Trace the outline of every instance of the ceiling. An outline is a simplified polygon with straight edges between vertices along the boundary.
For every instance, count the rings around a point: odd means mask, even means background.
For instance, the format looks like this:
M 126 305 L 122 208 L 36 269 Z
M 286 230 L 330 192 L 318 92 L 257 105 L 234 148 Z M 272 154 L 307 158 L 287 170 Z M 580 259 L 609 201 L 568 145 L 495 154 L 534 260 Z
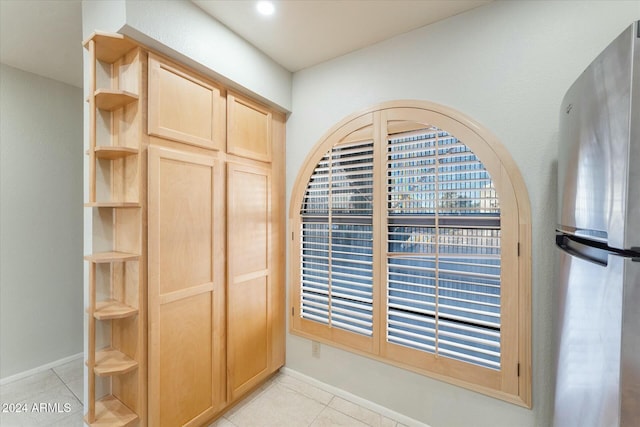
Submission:
M 267 18 L 256 13 L 255 1 L 221 0 L 191 0 L 198 6 L 287 69 L 294 72 L 314 65 L 394 36 L 486 4 L 492 0 L 315 0 L 311 1 L 293 0 L 275 0 L 275 13 Z M 0 0 L 0 62 L 82 88 L 82 49 L 81 0 Z
M 438 21 L 488 3 L 492 0 L 315 0 L 311 1 L 289 0 L 274 0 L 275 12 L 272 16 L 262 16 L 256 13 L 256 1 L 220 0 L 191 0 L 198 6 L 265 53 L 288 70 L 294 72 L 317 64 L 397 35 Z

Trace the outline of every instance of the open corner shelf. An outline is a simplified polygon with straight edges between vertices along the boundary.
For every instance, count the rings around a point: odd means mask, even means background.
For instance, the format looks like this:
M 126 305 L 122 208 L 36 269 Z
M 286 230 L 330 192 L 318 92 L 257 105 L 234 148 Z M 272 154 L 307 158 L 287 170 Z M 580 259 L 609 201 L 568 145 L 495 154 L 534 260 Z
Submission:
M 87 261 L 94 263 L 109 263 L 116 262 L 137 261 L 141 257 L 137 254 L 128 253 L 113 251 L 108 252 L 103 252 L 91 254 L 84 257 Z
M 102 159 L 114 160 L 124 158 L 133 155 L 138 154 L 139 150 L 135 148 L 128 147 L 114 146 L 96 146 L 94 151 L 97 158 Z
M 102 88 L 95 91 L 95 97 L 96 107 L 101 110 L 112 111 L 138 100 L 138 95 L 127 91 L 107 89 Z
M 138 420 L 138 416 L 114 396 L 109 395 L 97 401 L 95 407 L 95 421 L 89 422 L 85 416 L 85 420 L 89 425 L 94 427 L 101 426 L 126 427 L 133 426 Z
M 95 361 L 94 373 L 99 376 L 121 375 L 131 371 L 138 367 L 138 363 L 120 351 L 111 348 L 107 348 L 96 352 Z
M 86 48 L 90 40 L 95 41 L 95 55 L 97 60 L 108 63 L 113 63 L 133 49 L 137 47 L 136 43 L 122 35 L 115 33 L 95 32 L 83 43 Z
M 116 300 L 107 300 L 96 303 L 96 308 L 94 312 L 94 317 L 99 320 L 121 319 L 134 316 L 138 314 L 138 309 L 135 308 Z
M 86 311 L 88 318 L 87 403 L 86 423 L 93 427 L 132 426 L 146 426 L 146 338 L 142 319 L 146 318 L 144 301 L 146 258 L 144 253 L 143 214 L 144 210 L 143 185 L 143 127 L 145 83 L 143 73 L 147 59 L 137 42 L 121 34 L 96 31 L 83 43 L 90 56 L 88 93 L 89 113 L 88 142 L 89 168 L 88 175 L 89 193 L 84 206 L 97 209 L 92 212 L 92 231 L 109 251 L 90 253 L 83 258 L 90 263 L 88 285 L 89 303 Z M 114 393 L 100 399 L 96 394 L 96 377 L 102 377 L 101 383 Z M 110 327 L 110 336 L 97 340 L 97 327 Z
M 85 204 L 85 207 L 100 208 L 140 208 L 141 204 L 137 202 L 90 202 Z

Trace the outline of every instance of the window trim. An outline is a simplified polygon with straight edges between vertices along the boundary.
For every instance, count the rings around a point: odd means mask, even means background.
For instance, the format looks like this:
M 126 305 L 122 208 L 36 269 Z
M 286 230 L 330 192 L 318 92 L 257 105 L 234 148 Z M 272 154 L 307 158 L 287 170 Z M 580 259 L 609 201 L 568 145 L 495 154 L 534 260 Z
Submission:
M 531 209 L 527 190 L 519 170 L 509 153 L 493 134 L 465 115 L 448 107 L 425 101 L 392 101 L 375 106 L 345 118 L 324 134 L 305 159 L 294 182 L 289 209 L 289 222 L 293 239 L 290 246 L 290 313 L 289 331 L 293 334 L 311 339 L 494 397 L 527 408 L 532 408 L 531 368 Z M 509 349 L 500 351 L 503 357 L 500 371 L 491 370 L 448 358 L 428 357 L 426 353 L 397 347 L 385 341 L 386 303 L 386 255 L 386 237 L 381 230 L 385 230 L 387 218 L 382 205 L 386 199 L 386 186 L 377 184 L 383 180 L 386 167 L 386 156 L 378 151 L 386 145 L 388 129 L 401 121 L 410 121 L 437 126 L 455 136 L 472 150 L 490 172 L 499 194 L 503 227 L 503 255 L 511 267 L 502 272 L 501 282 L 516 280 L 517 285 L 501 296 L 501 313 L 508 307 L 512 308 L 505 319 L 517 319 L 503 323 L 504 336 Z M 321 158 L 334 146 L 346 138 L 350 141 L 374 139 L 374 206 L 373 217 L 374 237 L 373 266 L 373 285 L 373 333 L 371 337 L 362 336 L 305 319 L 300 316 L 300 211 L 309 179 Z

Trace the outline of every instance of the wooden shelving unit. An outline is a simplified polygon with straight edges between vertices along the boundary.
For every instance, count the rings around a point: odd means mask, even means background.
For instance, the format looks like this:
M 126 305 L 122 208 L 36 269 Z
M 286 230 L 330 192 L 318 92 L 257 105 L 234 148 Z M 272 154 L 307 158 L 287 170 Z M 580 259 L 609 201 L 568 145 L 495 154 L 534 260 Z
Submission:
M 102 159 L 115 160 L 138 154 L 139 150 L 135 148 L 127 147 L 100 146 L 96 146 L 94 151 L 96 158 Z
M 125 427 L 134 426 L 139 420 L 137 414 L 132 411 L 115 397 L 111 396 L 108 396 L 95 402 L 95 420 L 100 420 L 97 422 L 93 422 L 89 421 L 89 417 L 85 415 L 85 422 L 90 425 L 111 426 L 116 426 Z
M 101 320 L 122 319 L 133 316 L 138 315 L 138 309 L 122 303 L 116 300 L 106 300 L 104 301 L 97 302 L 93 314 L 96 319 Z
M 85 260 L 96 264 L 103 263 L 123 262 L 130 261 L 137 261 L 140 255 L 128 253 L 115 251 L 110 251 L 108 252 L 102 252 L 89 255 L 85 256 Z
M 89 262 L 88 349 L 88 398 L 85 422 L 91 426 L 146 426 L 146 315 L 145 311 L 146 269 L 143 225 L 144 211 L 142 172 L 142 104 L 139 100 L 144 92 L 142 73 L 144 60 L 142 51 L 135 42 L 119 34 L 95 33 L 84 43 L 90 55 L 89 116 L 89 199 L 84 207 L 92 208 L 94 237 L 94 252 L 84 257 Z
M 138 96 L 132 93 L 122 90 L 97 89 L 94 95 L 96 108 L 107 111 L 113 111 L 138 100 Z
M 88 40 L 84 42 L 84 46 L 89 49 L 88 44 L 92 40 L 95 44 L 95 59 L 99 61 L 111 64 L 115 62 L 119 59 L 138 46 L 135 42 L 120 34 L 100 32 L 101 31 L 96 31 L 90 36 Z
M 86 310 L 88 327 L 86 424 L 95 427 L 110 426 L 206 425 L 283 366 L 285 345 L 284 266 L 284 157 L 285 116 L 153 51 L 119 34 L 95 33 L 84 43 L 89 53 L 87 99 L 89 107 L 88 194 L 85 203 L 92 220 L 92 248 L 85 257 L 89 272 Z
M 138 364 L 137 362 L 121 352 L 112 348 L 108 348 L 96 352 L 94 371 L 96 375 L 103 376 L 107 376 L 127 373 L 137 368 Z
M 92 203 L 86 203 L 84 207 L 103 208 L 139 208 L 141 207 L 140 203 L 134 202 L 96 202 Z

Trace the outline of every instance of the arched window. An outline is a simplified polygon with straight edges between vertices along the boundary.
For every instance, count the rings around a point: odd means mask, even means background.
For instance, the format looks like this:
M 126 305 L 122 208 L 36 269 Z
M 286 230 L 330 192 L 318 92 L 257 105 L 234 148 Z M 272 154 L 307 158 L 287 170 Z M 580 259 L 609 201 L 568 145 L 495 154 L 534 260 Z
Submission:
M 509 154 L 489 132 L 458 112 L 430 103 L 411 101 L 389 103 L 345 119 L 326 134 L 306 160 L 295 182 L 289 214 L 294 238 L 291 247 L 291 332 L 390 363 L 524 406 L 531 407 L 530 303 L 530 205 L 522 178 Z

